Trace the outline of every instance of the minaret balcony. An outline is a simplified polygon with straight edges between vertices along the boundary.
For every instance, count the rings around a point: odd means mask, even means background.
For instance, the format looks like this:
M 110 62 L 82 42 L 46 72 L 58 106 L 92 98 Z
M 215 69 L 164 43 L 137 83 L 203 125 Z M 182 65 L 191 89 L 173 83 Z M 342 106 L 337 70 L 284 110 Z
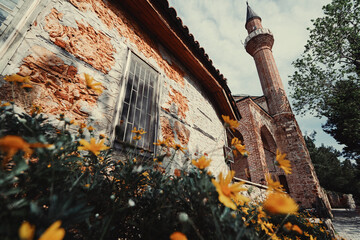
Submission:
M 247 45 L 250 40 L 260 35 L 263 35 L 264 34 L 273 36 L 272 32 L 269 29 L 265 28 L 261 28 L 259 29 L 255 29 L 257 30 L 253 31 L 246 37 L 244 45 L 246 49 L 246 47 Z

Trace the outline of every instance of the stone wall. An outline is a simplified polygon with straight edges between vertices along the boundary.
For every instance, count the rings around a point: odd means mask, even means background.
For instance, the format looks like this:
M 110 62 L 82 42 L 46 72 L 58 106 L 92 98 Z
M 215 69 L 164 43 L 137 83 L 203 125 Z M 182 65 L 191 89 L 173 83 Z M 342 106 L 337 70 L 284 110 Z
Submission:
M 160 76 L 160 86 L 158 139 L 171 139 L 189 149 L 183 154 L 179 154 L 176 163 L 170 164 L 170 171 L 176 168 L 188 167 L 194 155 L 207 153 L 212 160 L 210 170 L 216 175 L 221 171 L 227 171 L 228 168 L 224 161 L 223 148 L 226 136 L 222 126 L 221 114 L 216 110 L 211 102 L 211 98 L 193 76 L 163 47 L 138 24 L 122 9 L 117 5 L 111 5 L 108 1 L 94 0 L 76 0 L 62 1 L 48 0 L 46 6 L 39 9 L 35 19 L 29 26 L 19 40 L 11 45 L 7 53 L 13 51 L 6 66 L 0 66 L 0 72 L 2 76 L 18 73 L 23 76 L 30 76 L 34 88 L 29 94 L 17 85 L 13 86 L 0 79 L 1 90 L 0 98 L 3 102 L 12 100 L 26 111 L 30 111 L 31 104 L 39 105 L 52 121 L 56 122 L 59 114 L 64 112 L 66 118 L 88 123 L 97 129 L 96 134 L 105 133 L 111 136 L 115 121 L 114 117 L 117 110 L 117 103 L 124 77 L 126 63 L 129 50 L 133 52 L 159 72 Z M 91 75 L 98 82 L 102 84 L 102 94 L 87 88 L 84 73 Z

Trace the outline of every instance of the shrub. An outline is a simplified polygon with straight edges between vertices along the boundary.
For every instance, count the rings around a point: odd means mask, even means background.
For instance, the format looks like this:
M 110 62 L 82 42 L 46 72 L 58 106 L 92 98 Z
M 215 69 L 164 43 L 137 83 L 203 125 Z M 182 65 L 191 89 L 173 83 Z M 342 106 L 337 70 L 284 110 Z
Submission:
M 279 198 L 287 198 L 291 207 L 284 206 L 280 212 L 268 207 L 279 204 L 275 198 L 268 198 L 265 203 L 248 202 L 247 198 L 241 194 L 242 183 L 230 183 L 233 173 L 215 179 L 207 170 L 208 160 L 204 155 L 194 160 L 191 169 L 187 171 L 177 169 L 173 175 L 166 174 L 162 162 L 167 155 L 173 156 L 183 149 L 178 145 L 165 141 L 157 142 L 163 151 L 155 158 L 147 157 L 130 145 L 125 148 L 121 158 L 117 158 L 104 144 L 104 136 L 96 137 L 91 128 L 89 134 L 90 140 L 84 140 L 84 126 L 80 126 L 77 133 L 71 133 L 68 129 L 71 122 L 65 120 L 63 115 L 59 117 L 60 123 L 57 127 L 50 124 L 44 114 L 34 111 L 29 115 L 25 113 L 15 113 L 13 104 L 3 104 L 0 110 L 0 235 L 4 239 L 158 239 L 313 239 L 330 239 L 323 225 L 311 223 L 309 217 L 295 212 L 297 207 L 289 196 L 276 190 L 271 193 Z M 134 129 L 140 137 L 144 132 Z

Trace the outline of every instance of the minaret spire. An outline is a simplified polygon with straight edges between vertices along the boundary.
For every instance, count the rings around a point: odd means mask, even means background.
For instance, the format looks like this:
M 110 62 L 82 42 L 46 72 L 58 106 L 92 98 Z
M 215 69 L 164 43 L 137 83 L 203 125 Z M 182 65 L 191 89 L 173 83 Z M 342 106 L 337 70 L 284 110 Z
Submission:
M 261 19 L 250 7 L 247 2 L 247 20 L 245 26 L 249 34 L 245 40 L 244 44 L 247 52 L 254 58 L 261 84 L 264 95 L 267 100 L 270 114 L 275 115 L 284 113 L 288 113 L 292 114 L 284 89 L 272 52 L 272 48 L 274 41 L 274 37 L 270 30 L 262 27 Z
M 260 19 L 261 22 L 261 18 L 258 16 L 259 15 L 255 13 L 249 5 L 247 0 L 246 5 L 247 3 L 247 12 L 246 19 L 246 23 L 248 23 L 251 19 L 256 18 Z

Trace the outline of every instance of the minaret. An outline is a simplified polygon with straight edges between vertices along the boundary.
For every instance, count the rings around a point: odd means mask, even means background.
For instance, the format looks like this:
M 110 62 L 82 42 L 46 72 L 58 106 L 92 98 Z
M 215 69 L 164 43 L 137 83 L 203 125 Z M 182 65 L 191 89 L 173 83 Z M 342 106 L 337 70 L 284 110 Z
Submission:
M 284 175 L 283 170 L 277 169 L 273 174 L 284 179 L 289 188 L 290 195 L 297 201 L 301 201 L 303 206 L 309 208 L 320 198 L 325 202 L 328 208 L 330 208 L 326 194 L 322 191 L 313 166 L 303 137 L 289 103 L 274 59 L 272 53 L 272 47 L 274 43 L 274 37 L 270 30 L 262 27 L 261 18 L 247 5 L 247 14 L 245 27 L 249 34 L 245 40 L 245 46 L 246 50 L 254 59 L 260 80 L 263 92 L 267 102 L 268 108 L 268 112 L 271 116 L 272 133 L 271 134 L 275 140 L 276 148 L 282 152 L 287 154 L 287 159 L 290 160 L 293 174 L 288 175 Z M 264 144 L 260 138 L 260 129 L 255 129 L 258 135 L 260 144 Z
M 261 84 L 264 95 L 267 100 L 270 114 L 274 116 L 275 115 L 285 113 L 291 113 L 290 105 L 287 99 L 281 79 L 274 59 L 272 53 L 272 48 L 274 41 L 274 37 L 270 30 L 262 27 L 261 22 L 261 18 L 252 10 L 247 3 L 247 14 L 245 27 L 249 34 L 245 40 L 245 47 L 247 52 L 254 58 Z

